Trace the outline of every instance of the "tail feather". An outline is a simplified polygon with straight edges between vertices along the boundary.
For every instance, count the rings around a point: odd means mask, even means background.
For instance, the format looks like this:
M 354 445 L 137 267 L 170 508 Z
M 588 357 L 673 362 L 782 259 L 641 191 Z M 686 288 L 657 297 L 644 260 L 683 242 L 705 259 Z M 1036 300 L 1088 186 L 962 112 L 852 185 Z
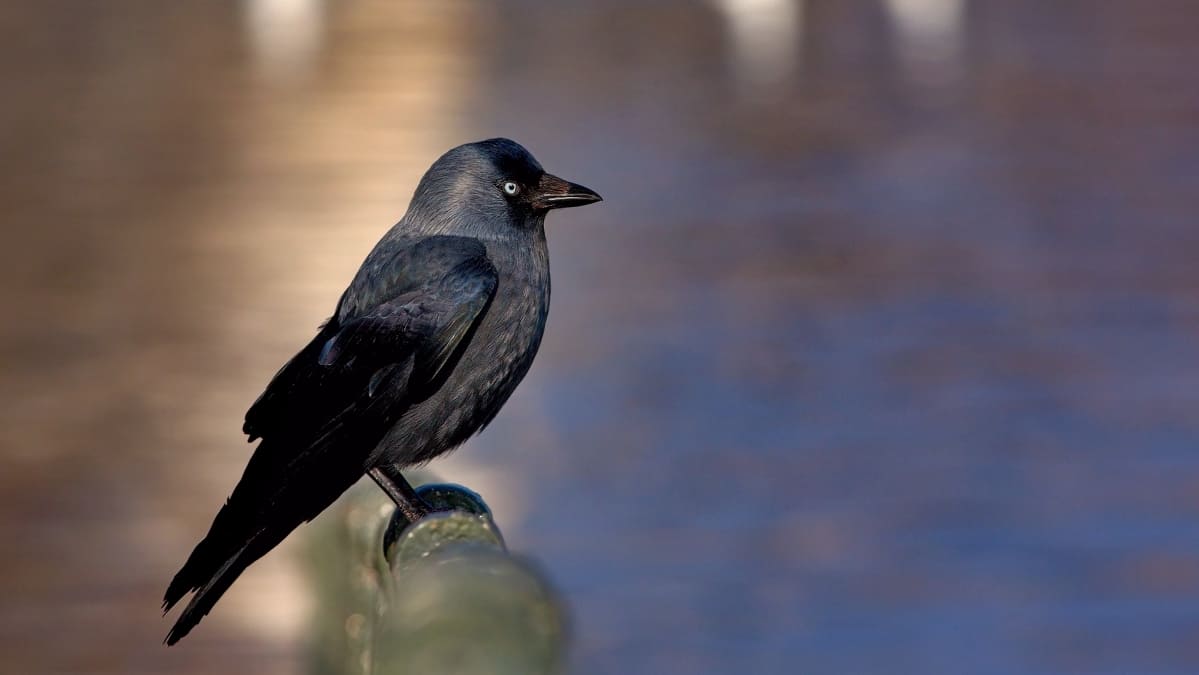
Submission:
M 360 464 L 345 464 L 327 456 L 307 466 L 280 486 L 255 492 L 244 488 L 251 475 L 249 468 L 230 499 L 218 513 L 208 534 L 195 548 L 186 562 L 170 583 L 164 597 L 163 607 L 166 612 L 190 592 L 196 591 L 164 641 L 171 646 L 195 627 L 246 568 L 270 551 L 300 525 L 316 517 L 362 476 L 366 469 Z
M 261 506 L 280 489 L 275 485 L 283 479 L 282 475 L 272 477 L 273 470 L 280 460 L 279 444 L 264 440 L 255 451 L 232 494 L 216 515 L 207 534 L 196 546 L 183 566 L 171 581 L 165 593 L 162 607 L 165 614 L 188 593 L 198 590 L 211 580 L 222 566 L 239 552 L 261 526 L 264 516 Z
M 162 607 L 164 615 L 187 594 L 200 588 L 215 575 L 222 565 L 233 556 L 241 545 L 233 536 L 242 528 L 232 528 L 231 503 L 226 503 L 218 513 L 208 534 L 196 546 L 181 569 L 177 572 L 165 592 Z
M 283 539 L 290 530 L 265 542 L 257 537 L 251 540 L 218 568 L 207 582 L 200 586 L 166 637 L 164 643 L 169 646 L 175 644 L 190 632 L 211 609 L 225 592 L 247 567 L 261 557 Z
M 312 520 L 366 473 L 369 454 L 404 409 L 397 404 L 405 389 L 397 386 L 368 399 L 363 407 L 351 406 L 320 429 L 314 440 L 306 428 L 289 435 L 265 437 L 252 456 L 243 475 L 226 504 L 220 509 L 206 537 L 199 543 L 169 585 L 162 601 L 166 612 L 192 591 L 196 592 L 165 639 L 166 644 L 173 645 L 194 628 L 245 569 L 276 546 L 302 523 Z

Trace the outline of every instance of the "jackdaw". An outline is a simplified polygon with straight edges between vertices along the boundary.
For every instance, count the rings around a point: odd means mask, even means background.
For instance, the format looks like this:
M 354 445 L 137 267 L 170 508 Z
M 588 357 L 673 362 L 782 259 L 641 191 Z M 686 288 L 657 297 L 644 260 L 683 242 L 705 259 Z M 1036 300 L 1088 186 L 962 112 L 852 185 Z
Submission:
M 231 495 L 164 594 L 164 613 L 191 591 L 195 593 L 164 641 L 170 646 L 188 634 L 246 568 L 277 545 L 299 525 L 314 518 L 365 474 L 369 474 L 413 522 L 429 510 L 400 472 L 451 450 L 488 425 L 528 371 L 541 341 L 549 306 L 550 282 L 544 219 L 551 209 L 585 205 L 602 199 L 595 191 L 548 174 L 526 149 L 511 140 L 497 138 L 455 147 L 438 159 L 421 179 L 406 214 L 372 249 L 317 336 L 279 371 L 247 413 L 243 429 L 251 442 L 262 438 Z

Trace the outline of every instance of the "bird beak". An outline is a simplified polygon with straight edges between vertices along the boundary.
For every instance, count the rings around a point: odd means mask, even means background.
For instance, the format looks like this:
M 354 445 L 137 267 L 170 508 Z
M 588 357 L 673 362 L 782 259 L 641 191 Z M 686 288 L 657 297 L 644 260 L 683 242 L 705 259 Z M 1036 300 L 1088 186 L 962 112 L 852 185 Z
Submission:
M 537 195 L 534 200 L 534 207 L 541 209 L 554 209 L 581 206 L 596 202 L 602 201 L 602 197 L 591 189 L 562 179 L 547 173 L 541 176 L 537 189 Z

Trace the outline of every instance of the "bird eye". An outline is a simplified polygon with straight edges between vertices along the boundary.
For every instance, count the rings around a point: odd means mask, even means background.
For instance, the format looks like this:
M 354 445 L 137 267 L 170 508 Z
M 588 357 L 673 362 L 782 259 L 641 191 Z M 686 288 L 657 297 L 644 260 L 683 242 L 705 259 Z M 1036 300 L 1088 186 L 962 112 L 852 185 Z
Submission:
M 505 193 L 510 196 L 514 196 L 518 193 L 520 189 L 518 184 L 512 181 L 508 181 L 503 184 L 502 188 Z

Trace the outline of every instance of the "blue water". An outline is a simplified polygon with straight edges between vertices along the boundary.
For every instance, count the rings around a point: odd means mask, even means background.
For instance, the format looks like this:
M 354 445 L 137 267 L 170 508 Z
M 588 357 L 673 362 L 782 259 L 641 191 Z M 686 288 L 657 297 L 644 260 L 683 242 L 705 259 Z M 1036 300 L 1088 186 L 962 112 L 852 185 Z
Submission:
M 785 1 L 754 3 L 321 3 L 281 38 L 246 14 L 271 3 L 142 5 L 92 14 L 54 3 L 16 13 L 16 26 L 54 21 L 58 32 L 8 43 L 20 78 L 6 115 L 1 213 L 12 242 L 2 261 L 16 318 L 5 325 L 4 440 L 0 524 L 10 541 L 32 541 L 1 563 L 0 649 L 21 672 L 211 672 L 236 666 L 269 673 L 302 671 L 304 636 L 272 561 L 250 572 L 183 648 L 158 650 L 157 594 L 244 464 L 239 415 L 271 373 L 327 314 L 363 254 L 402 208 L 416 178 L 435 153 L 459 141 L 502 134 L 525 142 L 550 170 L 602 192 L 603 204 L 550 217 L 554 299 L 542 354 L 507 410 L 460 456 L 499 487 L 486 494 L 512 547 L 538 558 L 573 610 L 575 673 L 1199 673 L 1199 308 L 1199 75 L 1198 8 L 1189 2 Z M 450 464 L 432 466 L 444 479 L 469 481 Z

